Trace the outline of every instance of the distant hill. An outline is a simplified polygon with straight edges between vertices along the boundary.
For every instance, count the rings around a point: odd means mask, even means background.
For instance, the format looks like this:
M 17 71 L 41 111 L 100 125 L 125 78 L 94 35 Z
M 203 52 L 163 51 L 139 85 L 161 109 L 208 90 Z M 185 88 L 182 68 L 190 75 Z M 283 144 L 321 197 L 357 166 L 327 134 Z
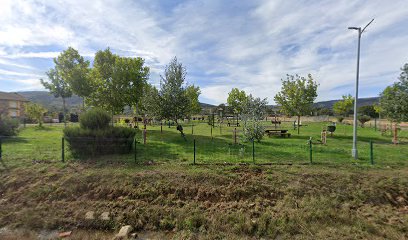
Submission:
M 47 109 L 57 111 L 61 111 L 63 106 L 62 99 L 60 98 L 56 98 L 51 94 L 49 92 L 43 91 L 23 91 L 18 93 L 23 96 L 30 101 L 36 103 L 40 104 L 47 108 Z M 79 97 L 74 95 L 70 98 L 66 98 L 67 109 L 71 109 L 80 107 L 82 104 L 82 98 Z M 205 103 L 200 103 L 201 107 L 204 108 L 211 108 L 216 106 L 214 105 L 209 104 Z
M 379 101 L 379 97 L 372 97 L 368 98 L 359 98 L 358 101 L 358 107 L 370 105 L 377 104 Z M 326 108 L 332 109 L 334 104 L 335 103 L 342 100 L 331 100 L 329 101 L 325 101 L 314 103 L 315 107 Z
M 21 92 L 17 92 L 23 96 L 28 100 L 32 102 L 40 104 L 47 108 L 47 109 L 55 111 L 61 111 L 63 107 L 63 103 L 61 98 L 56 98 L 51 94 L 49 92 L 43 91 L 25 91 Z M 71 98 L 67 98 L 66 101 L 67 109 L 71 109 L 80 107 L 82 104 L 82 98 L 81 98 L 77 96 L 72 96 Z

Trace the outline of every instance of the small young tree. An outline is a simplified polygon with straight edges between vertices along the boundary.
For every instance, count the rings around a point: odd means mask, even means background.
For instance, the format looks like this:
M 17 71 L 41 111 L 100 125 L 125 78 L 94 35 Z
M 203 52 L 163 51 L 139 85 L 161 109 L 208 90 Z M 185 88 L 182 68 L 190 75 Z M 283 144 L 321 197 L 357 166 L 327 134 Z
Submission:
M 245 92 L 246 91 L 241 90 L 241 91 L 237 88 L 233 88 L 228 94 L 227 102 L 229 107 L 232 109 L 233 113 L 237 116 L 242 113 L 243 109 L 248 98 Z M 237 118 L 237 126 L 238 124 L 238 116 Z
M 195 114 L 199 114 L 200 113 L 202 109 L 200 103 L 198 99 L 201 92 L 199 86 L 191 85 L 190 85 L 186 87 L 186 94 L 188 98 L 190 101 L 190 108 L 189 113 L 190 117 Z
M 37 121 L 39 127 L 42 127 L 44 114 L 48 111 L 42 106 L 38 104 L 34 103 L 28 103 L 26 104 L 25 105 L 25 113 L 27 116 L 28 117 Z
M 297 116 L 298 128 L 298 133 L 299 135 L 300 117 L 310 113 L 312 109 L 314 101 L 317 96 L 317 89 L 318 85 L 313 79 L 310 73 L 307 78 L 296 75 L 287 75 L 287 79 L 282 81 L 282 87 L 281 91 L 276 94 L 274 99 L 277 104 L 281 106 L 281 111 L 289 115 L 293 116 Z
M 375 105 L 365 105 L 367 106 L 362 106 L 358 108 L 358 113 L 361 115 L 365 115 L 370 117 L 371 118 L 378 118 L 379 116 L 379 115 L 374 106 Z
M 340 116 L 345 117 L 352 112 L 353 107 L 354 103 L 354 99 L 349 93 L 348 95 L 344 95 L 342 96 L 342 100 L 335 102 L 333 106 L 333 111 L 336 115 Z
M 42 79 L 40 79 L 41 82 L 44 87 L 49 90 L 51 94 L 53 94 L 55 98 L 57 98 L 61 97 L 63 102 L 64 127 L 65 126 L 66 128 L 66 98 L 68 98 L 72 96 L 72 91 L 67 82 L 62 79 L 59 74 L 57 69 L 56 68 L 52 68 L 46 73 L 49 79 L 49 82 Z M 54 58 L 54 62 L 56 61 Z
M 372 119 L 370 118 L 372 117 L 365 115 L 360 115 L 359 114 L 358 119 L 361 124 L 361 127 L 364 127 L 364 124 Z
M 261 123 L 261 119 L 262 120 L 266 114 L 267 110 L 267 99 L 254 98 L 252 95 L 249 95 L 246 100 L 244 106 L 242 106 L 242 111 L 241 118 L 243 122 L 243 135 L 245 141 L 255 141 L 260 142 L 263 137 L 265 130 Z

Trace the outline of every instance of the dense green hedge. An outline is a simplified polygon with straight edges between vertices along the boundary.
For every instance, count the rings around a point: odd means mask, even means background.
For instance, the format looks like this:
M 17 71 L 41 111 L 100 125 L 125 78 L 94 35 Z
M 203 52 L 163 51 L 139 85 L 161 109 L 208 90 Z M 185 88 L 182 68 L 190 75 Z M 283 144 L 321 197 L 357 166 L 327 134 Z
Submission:
M 111 119 L 111 116 L 105 111 L 99 108 L 93 108 L 81 115 L 80 120 L 80 124 L 81 128 L 88 129 L 104 129 L 109 127 L 109 123 Z
M 112 154 L 121 154 L 130 153 L 132 149 L 132 145 L 136 134 L 136 130 L 130 128 L 120 127 L 109 127 L 102 129 L 92 130 L 94 129 L 86 129 L 78 127 L 68 127 L 64 129 L 64 136 L 69 145 L 72 154 L 75 157 L 81 158 L 86 157 L 103 155 Z

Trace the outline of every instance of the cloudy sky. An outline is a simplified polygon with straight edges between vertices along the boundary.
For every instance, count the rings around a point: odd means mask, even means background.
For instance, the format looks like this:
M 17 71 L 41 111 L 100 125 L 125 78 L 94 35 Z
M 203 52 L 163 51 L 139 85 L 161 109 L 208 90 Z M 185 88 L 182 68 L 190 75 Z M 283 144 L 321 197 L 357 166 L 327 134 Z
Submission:
M 239 0 L 161 0 L 146 0 L 60 1 L 0 0 L 0 91 L 42 90 L 39 78 L 45 78 L 45 72 L 53 66 L 52 59 L 69 46 L 78 49 L 81 54 L 91 61 L 96 51 L 108 47 L 118 55 L 143 57 L 151 70 L 150 83 L 157 84 L 166 64 L 175 56 L 187 67 L 187 82 L 201 86 L 200 101 L 216 104 L 226 102 L 227 95 L 233 86 L 257 96 L 267 98 L 273 104 L 273 97 L 280 88 L 280 80 L 288 74 L 312 75 L 320 84 L 318 101 L 340 98 L 342 94 L 354 93 L 357 40 L 357 32 L 346 28 L 350 26 L 365 26 L 372 18 L 376 19 L 362 36 L 360 97 L 376 96 L 386 86 L 397 80 L 402 65 L 408 62 L 408 0 L 385 1 L 381 0 L 359 1 L 340 0 L 336 1 L 266 0 L 243 1 Z

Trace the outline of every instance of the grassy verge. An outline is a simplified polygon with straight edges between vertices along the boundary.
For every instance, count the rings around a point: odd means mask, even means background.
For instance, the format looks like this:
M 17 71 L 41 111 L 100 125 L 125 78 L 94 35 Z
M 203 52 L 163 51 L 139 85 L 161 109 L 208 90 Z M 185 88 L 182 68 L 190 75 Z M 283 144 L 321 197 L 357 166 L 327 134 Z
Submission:
M 192 149 L 185 147 L 191 144 L 192 134 L 186 143 L 173 128 L 163 128 L 164 133 L 160 135 L 160 126 L 150 127 L 148 145 L 140 145 L 136 164 L 132 155 L 111 156 L 79 162 L 71 160 L 65 163 L 60 163 L 60 149 L 61 127 L 43 129 L 27 128 L 21 132 L 20 138 L 6 141 L 3 147 L 5 160 L 8 169 L 0 168 L 0 226 L 38 231 L 43 229 L 101 231 L 112 232 L 124 224 L 130 224 L 140 231 L 161 232 L 160 238 L 189 239 L 246 239 L 250 237 L 258 238 L 345 239 L 355 238 L 374 239 L 403 239 L 408 237 L 408 168 L 406 164 L 407 145 L 394 146 L 389 144 L 390 137 L 381 135 L 372 129 L 360 129 L 360 148 L 373 139 L 377 141 L 376 165 L 370 166 L 367 156 L 357 161 L 352 161 L 349 156 L 350 140 L 350 126 L 345 126 L 346 134 L 342 135 L 341 128 L 329 141 L 327 146 L 316 146 L 316 164 L 307 165 L 307 148 L 303 147 L 308 136 L 317 137 L 324 123 L 312 123 L 302 129 L 300 136 L 293 135 L 292 139 L 268 138 L 258 146 L 257 159 L 260 163 L 294 163 L 281 165 L 191 165 Z M 226 131 L 211 140 L 208 126 L 200 125 L 193 128 L 197 142 L 204 141 L 197 159 L 202 163 L 215 162 L 222 163 L 226 161 L 222 143 L 229 144 L 233 137 Z M 95 211 L 97 218 L 102 212 L 109 211 L 113 217 L 110 221 L 84 219 L 86 211 Z M 237 158 L 236 162 L 251 162 L 251 154 L 244 160 Z M 96 237 L 83 235 L 83 239 Z M 359 153 L 364 156 L 363 147 Z M 155 149 L 160 143 L 164 146 Z

